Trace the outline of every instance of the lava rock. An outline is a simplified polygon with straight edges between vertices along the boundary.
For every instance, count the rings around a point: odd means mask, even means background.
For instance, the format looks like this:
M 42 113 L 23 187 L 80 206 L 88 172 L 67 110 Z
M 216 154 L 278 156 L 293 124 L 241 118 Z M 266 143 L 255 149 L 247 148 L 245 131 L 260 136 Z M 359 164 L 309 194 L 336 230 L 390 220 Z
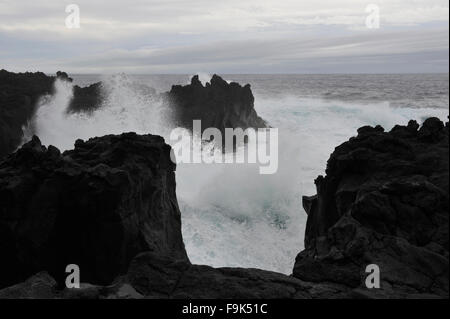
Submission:
M 27 279 L 25 282 L 19 283 L 13 286 L 0 290 L 0 299 L 52 299 L 56 297 L 57 291 L 57 284 L 56 280 L 47 273 L 48 272 L 43 271 Z
M 131 264 L 128 272 L 126 281 L 138 292 L 143 295 L 154 298 L 199 299 L 207 299 L 216 298 L 220 299 L 241 298 L 269 299 L 288 298 L 312 298 L 308 291 L 312 286 L 295 278 L 281 274 L 257 269 L 231 268 L 217 268 L 201 265 L 192 265 L 182 260 L 178 260 L 160 254 L 148 253 L 142 253 L 135 258 Z
M 16 283 L 40 271 L 47 271 L 61 284 L 65 275 L 65 267 L 69 264 L 76 264 L 80 267 L 83 281 L 95 284 L 110 284 L 118 275 L 126 272 L 129 263 L 139 252 L 148 251 L 168 255 L 188 262 L 181 233 L 181 219 L 175 192 L 175 165 L 170 158 L 171 149 L 161 137 L 149 135 L 139 136 L 132 132 L 116 136 L 107 136 L 76 142 L 75 149 L 62 154 L 54 147 L 44 147 L 36 137 L 0 163 L 0 248 L 2 252 L 2 261 L 0 265 L 0 287 Z
M 23 128 L 30 120 L 34 114 L 39 97 L 52 93 L 55 77 L 46 75 L 41 72 L 32 73 L 28 72 L 24 73 L 13 73 L 2 69 L 0 72 L 0 158 L 16 150 L 22 141 L 23 135 Z M 58 76 L 64 76 L 60 72 Z
M 304 198 L 304 207 L 308 215 L 305 239 L 305 249 L 297 256 L 293 272 L 294 276 L 305 281 L 318 282 L 330 281 L 347 286 L 353 297 L 449 297 L 449 155 L 448 126 L 436 118 L 428 118 L 420 128 L 414 120 L 406 126 L 395 126 L 389 133 L 380 128 L 365 127 L 358 130 L 358 135 L 337 147 L 328 162 L 325 177 L 319 176 L 316 180 L 317 196 Z M 366 276 L 365 269 L 368 264 L 377 264 L 381 272 L 381 289 L 367 290 L 364 283 Z
M 73 97 L 69 104 L 68 113 L 87 112 L 92 112 L 101 107 L 101 105 L 104 100 L 104 96 L 101 81 L 93 84 L 86 87 L 81 87 L 77 85 L 73 86 Z
M 56 76 L 57 78 L 65 81 L 72 82 L 73 80 L 74 79 L 70 78 L 66 72 L 58 71 L 57 70 Z
M 295 298 L 308 299 L 328 296 L 339 297 L 345 297 L 344 289 L 336 284 L 326 283 L 316 285 L 302 281 L 293 277 L 268 271 L 256 269 L 230 268 L 216 268 L 199 265 L 192 265 L 185 260 L 153 252 L 145 252 L 136 256 L 132 261 L 126 274 L 118 277 L 110 285 L 104 286 L 81 283 L 79 288 L 67 288 L 59 287 L 54 279 L 47 272 L 42 272 L 30 277 L 26 281 L 4 289 L 0 291 L 0 298 L 95 299 L 113 298 L 118 299 L 130 298 L 137 299 L 145 298 L 172 299 L 209 299 L 213 298 L 224 299 L 248 298 L 257 299 L 268 299 Z
M 175 111 L 175 119 L 176 125 L 192 129 L 192 120 L 201 120 L 202 130 L 211 127 L 219 129 L 224 136 L 225 128 L 263 128 L 267 127 L 267 123 L 261 118 L 257 114 L 254 108 L 254 98 L 249 84 L 242 86 L 234 82 L 228 83 L 217 75 L 213 75 L 209 83 L 203 86 L 197 75 L 193 77 L 190 84 L 185 86 L 177 85 L 172 87 L 171 91 L 164 95 L 164 98 Z

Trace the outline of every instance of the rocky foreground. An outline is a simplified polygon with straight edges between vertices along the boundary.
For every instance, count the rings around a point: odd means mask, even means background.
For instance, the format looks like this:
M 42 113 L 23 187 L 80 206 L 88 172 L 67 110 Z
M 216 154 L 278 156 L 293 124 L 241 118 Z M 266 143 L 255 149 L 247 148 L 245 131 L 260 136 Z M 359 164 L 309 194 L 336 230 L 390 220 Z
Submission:
M 358 135 L 336 148 L 329 161 L 325 176 L 316 180 L 318 195 L 303 198 L 308 217 L 304 250 L 298 254 L 291 276 L 256 269 L 218 268 L 190 264 L 182 240 L 180 216 L 175 189 L 175 165 L 169 160 L 170 148 L 160 137 L 151 135 L 139 136 L 132 133 L 76 141 L 74 150 L 60 153 L 55 147 L 43 147 L 37 137 L 0 163 L 0 248 L 2 252 L 0 275 L 0 298 L 378 298 L 448 298 L 448 268 L 449 164 L 448 125 L 432 117 L 420 127 L 413 121 L 406 126 L 397 126 L 389 133 L 378 127 L 364 127 L 358 130 Z M 64 288 L 65 266 L 71 263 L 79 264 L 81 271 L 81 280 L 86 283 L 79 289 Z M 367 289 L 365 268 L 368 264 L 377 264 L 381 272 L 381 289 Z
M 399 297 L 448 297 L 449 283 L 449 127 L 436 118 L 428 118 L 421 127 L 413 120 L 406 126 L 396 126 L 387 134 L 381 126 L 359 128 L 357 136 L 337 147 L 329 159 L 325 177 L 319 176 L 316 180 L 318 195 L 311 197 L 304 197 L 304 205 L 308 218 L 305 239 L 305 249 L 297 256 L 293 272 L 294 276 L 303 280 L 316 282 L 331 281 L 352 289 L 356 293 L 364 296 Z M 359 288 L 367 264 L 378 264 L 381 274 L 381 289 L 377 292 Z

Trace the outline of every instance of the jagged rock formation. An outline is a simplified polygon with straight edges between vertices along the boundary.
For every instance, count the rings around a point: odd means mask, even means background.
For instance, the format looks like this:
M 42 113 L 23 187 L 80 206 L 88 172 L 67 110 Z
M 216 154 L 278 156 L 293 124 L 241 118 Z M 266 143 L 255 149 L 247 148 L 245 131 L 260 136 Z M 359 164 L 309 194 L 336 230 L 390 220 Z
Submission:
M 201 120 L 202 128 L 205 129 L 211 127 L 217 128 L 224 134 L 226 128 L 240 128 L 245 129 L 250 127 L 255 128 L 262 128 L 267 127 L 266 122 L 258 116 L 254 108 L 254 98 L 249 84 L 243 87 L 237 83 L 233 82 L 229 84 L 219 76 L 214 75 L 209 83 L 204 86 L 199 80 L 199 76 L 194 76 L 191 80 L 191 84 L 184 86 L 177 85 L 172 87 L 171 91 L 164 95 L 165 100 L 169 101 L 169 105 L 176 109 L 175 116 L 175 121 L 177 125 L 192 129 L 192 122 L 195 118 Z
M 387 133 L 380 127 L 363 127 L 358 130 L 358 136 L 337 147 L 329 159 L 325 177 L 319 176 L 316 181 L 318 195 L 311 197 L 304 197 L 304 205 L 308 218 L 305 239 L 305 249 L 297 257 L 293 273 L 299 279 L 315 282 L 331 281 L 348 287 L 355 296 L 408 297 L 448 297 L 449 281 L 449 157 L 448 123 L 444 125 L 438 118 L 428 118 L 420 129 L 416 121 L 410 121 L 407 126 L 397 126 Z M 377 264 L 381 272 L 381 289 L 368 290 L 364 288 L 365 267 L 370 264 Z
M 145 251 L 169 255 L 174 258 L 188 261 L 181 235 L 181 219 L 175 192 L 175 166 L 170 159 L 170 148 L 161 137 L 148 135 L 144 136 L 129 133 L 118 136 L 107 136 L 91 139 L 86 142 L 79 140 L 75 142 L 75 149 L 62 154 L 53 146 L 43 147 L 37 137 L 0 163 L 0 248 L 2 252 L 2 261 L 0 265 L 0 287 L 16 283 L 39 271 L 47 270 L 59 283 L 65 274 L 65 267 L 69 264 L 79 265 L 87 282 L 99 284 L 109 284 L 118 274 L 125 273 L 131 259 L 139 253 Z
M 68 111 L 72 113 L 83 112 L 92 112 L 96 109 L 100 107 L 104 99 L 104 95 L 102 91 L 102 82 L 98 82 L 93 84 L 86 87 L 81 87 L 77 85 L 73 86 L 73 97 L 71 101 L 69 106 Z
M 109 91 L 113 89 L 109 87 L 103 82 L 97 82 L 85 87 L 81 87 L 77 85 L 73 86 L 73 97 L 68 107 L 67 111 L 70 113 L 78 113 L 82 112 L 87 113 L 91 113 L 100 108 L 107 102 Z M 145 97 L 149 101 L 158 101 L 160 98 L 155 89 L 143 84 L 135 82 L 125 83 L 124 86 L 128 86 L 130 90 L 141 97 Z
M 34 113 L 37 101 L 43 95 L 51 93 L 55 77 L 46 75 L 41 72 L 13 73 L 2 69 L 0 72 L 0 158 L 13 151 L 20 145 L 23 135 L 22 127 L 30 120 Z M 72 80 L 63 72 L 58 72 L 56 76 L 68 80 Z
M 254 98 L 249 84 L 242 86 L 236 82 L 228 83 L 217 75 L 213 75 L 210 82 L 204 86 L 197 75 L 191 78 L 191 83 L 185 86 L 177 85 L 172 86 L 171 90 L 158 96 L 155 90 L 151 88 L 142 86 L 136 89 L 143 94 L 152 96 L 155 99 L 162 99 L 163 102 L 170 111 L 174 127 L 181 126 L 192 130 L 193 120 L 201 120 L 203 129 L 211 127 L 218 128 L 223 134 L 226 128 L 262 128 L 267 127 L 266 122 L 258 116 L 254 108 Z M 105 98 L 102 86 L 102 82 L 98 82 L 88 87 L 82 88 L 74 86 L 74 97 L 69 107 L 69 112 L 91 112 L 100 107 Z

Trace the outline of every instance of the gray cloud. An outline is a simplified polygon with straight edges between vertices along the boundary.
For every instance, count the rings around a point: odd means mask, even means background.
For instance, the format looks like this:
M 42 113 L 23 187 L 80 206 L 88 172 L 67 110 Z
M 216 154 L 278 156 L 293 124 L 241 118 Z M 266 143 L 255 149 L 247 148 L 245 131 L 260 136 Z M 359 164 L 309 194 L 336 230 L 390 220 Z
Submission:
M 56 0 L 28 2 L 5 0 L 0 2 L 0 67 L 18 71 L 39 70 L 50 72 L 61 69 L 77 73 L 108 73 L 112 72 L 149 73 L 191 73 L 200 71 L 228 73 L 296 73 L 448 72 L 448 2 L 439 0 L 397 1 L 378 1 L 381 13 L 381 29 L 369 30 L 364 26 L 366 1 L 339 0 L 335 1 L 300 1 L 296 0 L 272 1 L 226 1 L 217 3 L 210 1 L 149 1 L 133 0 L 125 2 L 97 1 L 78 1 L 81 11 L 82 29 L 68 29 L 64 27 L 65 12 L 62 3 Z

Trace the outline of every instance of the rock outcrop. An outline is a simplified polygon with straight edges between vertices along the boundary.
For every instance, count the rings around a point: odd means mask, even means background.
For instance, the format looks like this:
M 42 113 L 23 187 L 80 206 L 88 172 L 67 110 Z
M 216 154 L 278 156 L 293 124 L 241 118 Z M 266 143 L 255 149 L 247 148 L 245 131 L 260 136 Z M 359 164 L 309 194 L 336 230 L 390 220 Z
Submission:
M 217 75 L 213 75 L 210 82 L 203 85 L 197 75 L 191 78 L 191 83 L 187 85 L 173 85 L 170 91 L 158 95 L 154 89 L 142 85 L 134 89 L 146 96 L 151 96 L 157 100 L 161 100 L 170 111 L 174 127 L 184 127 L 192 130 L 193 120 L 202 120 L 202 128 L 216 127 L 224 134 L 225 128 L 262 128 L 267 127 L 266 122 L 258 116 L 254 108 L 254 98 L 249 84 L 243 86 L 234 82 L 228 83 Z M 74 96 L 69 108 L 69 112 L 91 112 L 100 107 L 105 98 L 103 83 L 99 82 L 83 88 L 74 86 Z
M 4 70 L 0 70 L 0 158 L 16 150 L 22 141 L 23 135 L 23 126 L 25 126 L 34 114 L 37 101 L 43 95 L 52 93 L 53 85 L 55 78 L 54 76 L 48 76 L 41 72 L 14 73 Z M 66 80 L 72 80 L 63 72 L 58 72 L 56 77 L 60 77 Z
M 163 95 L 165 100 L 168 101 L 170 106 L 175 109 L 175 121 L 176 125 L 192 129 L 192 121 L 195 119 L 201 120 L 202 128 L 205 129 L 211 127 L 218 128 L 224 136 L 225 128 L 262 128 L 267 127 L 266 122 L 258 116 L 254 108 L 254 98 L 249 84 L 242 87 L 240 84 L 234 82 L 228 83 L 217 75 L 213 75 L 210 82 L 204 86 L 200 81 L 198 75 L 193 77 L 190 84 L 185 86 L 177 85 L 172 87 L 171 91 Z
M 86 112 L 92 112 L 99 108 L 104 100 L 104 94 L 102 90 L 102 83 L 98 82 L 85 87 L 81 87 L 76 84 L 73 88 L 73 97 L 69 105 L 68 111 L 71 113 Z
M 85 87 L 81 87 L 77 85 L 73 85 L 73 96 L 67 109 L 68 113 L 92 113 L 106 104 L 107 106 L 108 96 L 111 90 L 114 90 L 114 86 L 110 87 L 103 82 L 97 82 Z M 144 84 L 132 81 L 126 81 L 125 83 L 119 83 L 124 87 L 140 97 L 144 100 L 148 101 L 157 102 L 160 98 L 155 89 Z M 123 78 L 119 77 L 112 80 L 114 81 L 121 82 Z
M 126 272 L 130 261 L 140 252 L 148 251 L 169 256 L 184 261 L 188 261 L 181 233 L 181 219 L 175 192 L 175 166 L 170 159 L 170 148 L 161 137 L 149 135 L 139 136 L 133 133 L 91 139 L 85 142 L 78 140 L 75 144 L 75 149 L 62 154 L 53 146 L 43 147 L 37 137 L 0 163 L 0 248 L 2 255 L 0 266 L 0 287 L 20 282 L 38 271 L 47 271 L 60 283 L 65 274 L 65 267 L 69 264 L 78 264 L 83 272 L 83 279 L 92 284 L 109 284 L 115 277 Z
M 313 284 L 304 282 L 296 278 L 272 272 L 255 269 L 231 268 L 214 268 L 207 266 L 195 265 L 158 254 L 147 252 L 138 255 L 131 263 L 127 274 L 119 277 L 109 285 L 105 286 L 82 283 L 79 288 L 71 289 L 60 287 L 53 277 L 44 271 L 33 275 L 25 281 L 7 288 L 0 290 L 0 299 L 7 298 L 47 298 L 92 299 L 115 298 L 123 299 L 128 298 L 138 299 L 142 298 L 199 299 L 246 299 L 250 298 L 259 299 L 303 298 L 319 297 L 318 293 L 326 290 L 335 292 L 333 296 L 338 296 L 334 287 L 316 289 Z
M 414 120 L 406 126 L 397 126 L 387 133 L 380 126 L 359 128 L 357 136 L 337 147 L 329 159 L 325 177 L 319 176 L 316 180 L 317 196 L 303 198 L 304 207 L 308 214 L 304 251 L 297 256 L 293 272 L 294 276 L 305 281 L 318 282 L 328 281 L 347 286 L 356 297 L 449 297 L 449 157 L 448 122 L 445 126 L 438 118 L 428 118 L 420 128 Z M 381 289 L 366 290 L 363 279 L 367 276 L 365 269 L 368 264 L 375 264 L 380 268 Z

